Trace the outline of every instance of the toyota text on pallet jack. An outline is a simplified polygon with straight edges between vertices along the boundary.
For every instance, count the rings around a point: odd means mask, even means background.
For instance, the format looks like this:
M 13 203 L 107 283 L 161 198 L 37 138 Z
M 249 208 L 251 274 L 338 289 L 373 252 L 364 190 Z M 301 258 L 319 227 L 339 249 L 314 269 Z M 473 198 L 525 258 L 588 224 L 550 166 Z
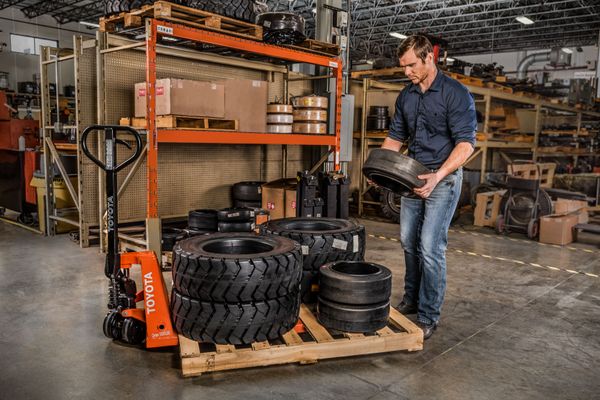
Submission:
M 142 154 L 142 141 L 140 135 L 135 129 L 125 126 L 95 125 L 85 129 L 81 137 L 82 148 L 85 155 L 106 172 L 107 218 L 108 247 L 104 274 L 110 279 L 108 311 L 103 323 L 104 334 L 112 339 L 135 345 L 145 344 L 147 348 L 174 346 L 178 344 L 178 338 L 173 328 L 169 311 L 168 295 L 156 255 L 152 251 L 119 253 L 118 222 L 117 173 L 132 163 Z M 89 150 L 87 143 L 88 134 L 94 131 L 104 131 L 105 164 L 96 158 Z M 133 155 L 121 163 L 117 163 L 117 144 L 123 145 L 131 150 L 129 143 L 117 137 L 117 132 L 122 132 L 134 138 L 136 147 Z M 135 281 L 130 278 L 130 269 L 134 267 L 140 267 L 144 290 L 137 292 Z M 137 303 L 144 301 L 144 309 L 136 307 Z

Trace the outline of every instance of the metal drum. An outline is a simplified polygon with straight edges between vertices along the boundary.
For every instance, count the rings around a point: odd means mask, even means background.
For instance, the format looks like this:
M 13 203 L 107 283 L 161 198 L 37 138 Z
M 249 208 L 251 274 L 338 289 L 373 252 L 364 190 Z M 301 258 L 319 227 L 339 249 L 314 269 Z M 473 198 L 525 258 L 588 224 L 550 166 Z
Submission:
M 323 123 L 293 123 L 293 132 L 301 134 L 327 134 L 327 124 Z
M 294 122 L 316 121 L 317 122 L 327 122 L 327 111 L 318 109 L 300 109 L 294 111 L 293 116 Z
M 312 96 L 308 96 L 296 97 L 292 98 L 292 105 L 296 108 L 307 108 L 328 109 L 328 98 L 314 95 L 310 95 Z

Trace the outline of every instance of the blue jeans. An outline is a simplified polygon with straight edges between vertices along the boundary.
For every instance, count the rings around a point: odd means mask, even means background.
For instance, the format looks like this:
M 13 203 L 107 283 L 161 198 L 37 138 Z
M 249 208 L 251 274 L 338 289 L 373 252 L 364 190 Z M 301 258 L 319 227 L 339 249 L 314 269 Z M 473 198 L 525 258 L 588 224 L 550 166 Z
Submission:
M 401 197 L 401 216 L 400 221 L 401 241 L 405 254 L 406 269 L 404 294 L 403 301 L 408 304 L 418 306 L 417 320 L 427 324 L 438 323 L 446 287 L 446 262 L 445 255 L 447 246 L 448 230 L 461 193 L 462 179 L 462 168 L 442 179 L 427 199 L 408 197 Z

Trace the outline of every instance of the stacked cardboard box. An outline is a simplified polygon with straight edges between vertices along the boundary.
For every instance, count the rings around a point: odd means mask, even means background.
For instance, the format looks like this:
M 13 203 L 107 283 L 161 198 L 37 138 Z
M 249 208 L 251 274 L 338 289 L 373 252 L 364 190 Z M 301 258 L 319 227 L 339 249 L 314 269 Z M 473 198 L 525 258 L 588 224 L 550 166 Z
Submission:
M 589 218 L 587 208 L 587 202 L 576 200 L 558 199 L 554 204 L 554 214 L 546 216 L 540 218 L 540 234 L 539 241 L 543 243 L 565 245 L 573 242 L 573 227 L 579 223 L 587 223 Z

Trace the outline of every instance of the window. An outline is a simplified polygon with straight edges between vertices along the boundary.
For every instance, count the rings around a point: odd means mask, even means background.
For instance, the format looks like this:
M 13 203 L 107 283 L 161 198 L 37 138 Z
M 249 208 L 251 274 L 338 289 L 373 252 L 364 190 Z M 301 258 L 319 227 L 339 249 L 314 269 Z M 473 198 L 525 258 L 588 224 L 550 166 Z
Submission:
M 34 55 L 40 55 L 40 46 L 58 47 L 58 42 L 55 40 L 51 40 L 47 39 L 28 36 L 19 35 L 15 34 L 11 34 L 10 37 L 11 47 L 11 51 L 18 53 Z

